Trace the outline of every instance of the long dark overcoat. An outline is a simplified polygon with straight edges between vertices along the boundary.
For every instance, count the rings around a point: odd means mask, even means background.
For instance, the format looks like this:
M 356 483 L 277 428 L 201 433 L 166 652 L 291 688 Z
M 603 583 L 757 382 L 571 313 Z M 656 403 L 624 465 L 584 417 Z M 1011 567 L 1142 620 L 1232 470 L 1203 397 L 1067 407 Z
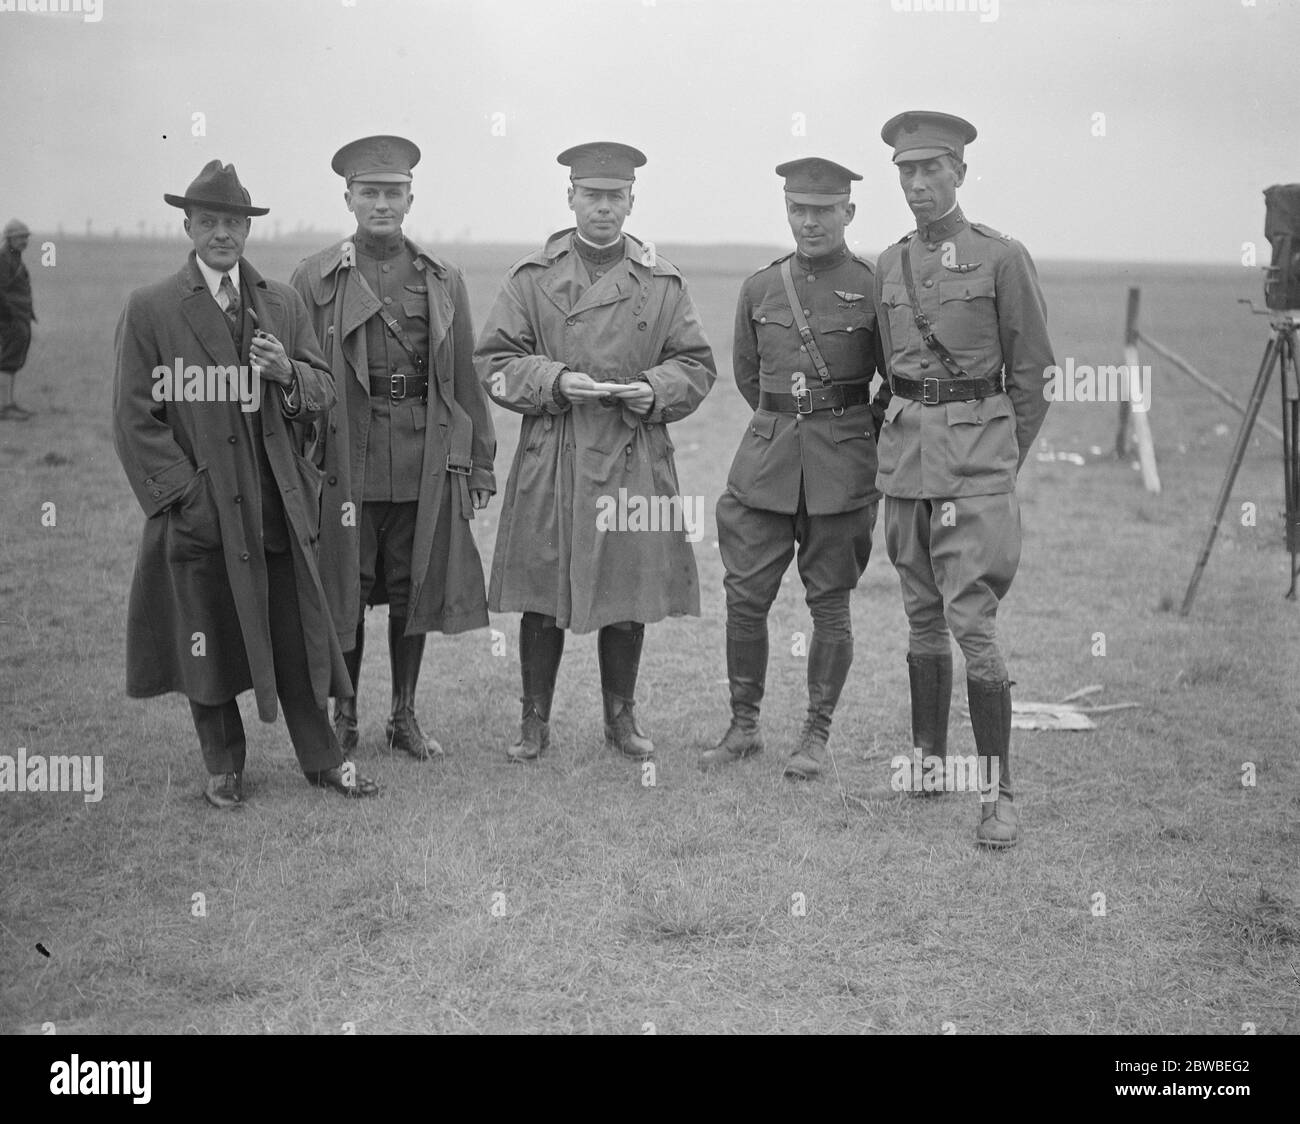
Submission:
M 178 691 L 199 702 L 215 706 L 252 687 L 261 719 L 273 722 L 278 710 L 268 614 L 268 585 L 262 536 L 262 510 L 253 418 L 237 401 L 157 401 L 154 373 L 158 367 L 239 365 L 240 355 L 192 255 L 174 277 L 132 293 L 117 326 L 113 412 L 116 450 L 146 519 L 130 593 L 127 628 L 127 692 L 137 698 Z M 321 471 L 301 454 L 305 425 L 328 410 L 334 399 L 333 383 L 299 296 L 285 284 L 265 280 L 242 258 L 239 271 L 260 327 L 280 340 L 293 365 L 302 400 L 301 415 L 291 424 L 282 413 L 279 391 L 265 381 L 260 416 L 264 444 L 286 514 L 312 689 L 318 702 L 353 694 L 314 557 L 320 522 Z

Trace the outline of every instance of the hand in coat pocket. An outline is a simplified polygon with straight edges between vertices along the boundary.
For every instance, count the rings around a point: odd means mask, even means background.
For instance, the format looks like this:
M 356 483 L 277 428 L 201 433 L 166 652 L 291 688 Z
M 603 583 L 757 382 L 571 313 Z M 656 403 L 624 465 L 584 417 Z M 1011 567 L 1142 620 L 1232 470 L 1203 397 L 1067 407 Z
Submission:
M 167 510 L 167 557 L 169 562 L 181 562 L 200 558 L 222 548 L 218 511 L 212 493 L 211 483 L 206 468 L 199 468 L 177 501 Z

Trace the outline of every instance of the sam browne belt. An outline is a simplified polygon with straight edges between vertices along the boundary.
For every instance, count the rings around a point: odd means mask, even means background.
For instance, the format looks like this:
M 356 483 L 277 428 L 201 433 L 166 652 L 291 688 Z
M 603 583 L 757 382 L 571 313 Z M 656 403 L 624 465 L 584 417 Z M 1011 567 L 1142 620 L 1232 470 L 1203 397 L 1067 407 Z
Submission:
M 792 414 L 808 414 L 820 410 L 833 409 L 841 412 L 848 407 L 868 403 L 870 399 L 870 389 L 868 385 L 854 384 L 807 389 L 800 395 L 765 391 L 760 392 L 759 408 L 772 412 Z

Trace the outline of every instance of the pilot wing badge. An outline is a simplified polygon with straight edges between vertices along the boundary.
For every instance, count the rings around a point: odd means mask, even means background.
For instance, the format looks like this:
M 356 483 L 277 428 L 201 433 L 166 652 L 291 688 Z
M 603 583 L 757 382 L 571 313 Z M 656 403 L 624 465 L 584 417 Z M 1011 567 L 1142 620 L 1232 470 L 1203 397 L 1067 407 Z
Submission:
M 844 302 L 851 303 L 865 299 L 865 294 L 838 290 L 833 291 L 837 297 Z

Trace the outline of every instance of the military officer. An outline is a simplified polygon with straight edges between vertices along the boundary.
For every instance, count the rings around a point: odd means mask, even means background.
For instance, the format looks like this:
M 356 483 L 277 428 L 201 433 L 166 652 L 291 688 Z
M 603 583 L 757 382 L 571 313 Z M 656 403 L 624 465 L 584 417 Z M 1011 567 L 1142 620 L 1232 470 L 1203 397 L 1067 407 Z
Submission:
M 808 710 L 802 733 L 784 769 L 787 778 L 812 779 L 826 768 L 831 719 L 854 655 L 849 600 L 868 562 L 878 500 L 871 384 L 877 365 L 872 266 L 848 250 L 844 231 L 855 215 L 849 186 L 863 177 L 828 159 L 806 158 L 779 165 L 775 172 L 784 178 L 785 208 L 797 249 L 748 278 L 741 289 L 735 325 L 733 360 L 736 383 L 753 413 L 715 510 L 727 603 L 726 645 L 732 717 L 724 737 L 700 756 L 703 768 L 737 761 L 763 749 L 758 717 L 768 658 L 767 616 L 790 561 L 795 555 L 814 623 L 807 668 Z
M 1019 566 L 1021 535 L 1015 481 L 1047 412 L 1043 372 L 1054 363 L 1042 296 L 1032 258 L 1019 243 L 964 216 L 956 199 L 966 173 L 963 148 L 977 136 L 974 126 L 950 114 L 916 111 L 893 116 L 882 129 L 918 228 L 880 254 L 873 294 L 893 396 L 880 433 L 878 485 L 883 494 L 887 551 L 898 572 L 910 628 L 908 661 L 914 745 L 927 755 L 946 757 L 952 670 L 950 628 L 965 656 L 968 698 L 976 749 L 990 790 L 996 761 L 997 791 L 983 794 L 977 844 L 995 849 L 1015 846 L 1019 832 L 1010 771 L 1011 685 L 996 639 L 996 612 Z
M 568 149 L 556 159 L 570 170 L 568 202 L 577 222 L 512 267 L 482 331 L 475 355 L 479 376 L 495 402 L 523 415 L 519 443 L 506 487 L 491 573 L 490 609 L 522 613 L 519 642 L 523 693 L 520 738 L 506 751 L 510 762 L 531 762 L 549 745 L 549 713 L 567 629 L 582 633 L 597 630 L 607 749 L 633 759 L 649 759 L 656 748 L 635 717 L 634 704 L 645 625 L 671 615 L 699 615 L 697 567 L 683 517 L 644 524 L 631 511 L 635 504 L 685 516 L 667 425 L 693 413 L 716 381 L 714 359 L 683 278 L 652 246 L 622 232 L 634 202 L 635 169 L 645 164 L 645 155 L 628 145 L 596 141 Z
M 441 744 L 421 730 L 413 708 L 427 632 L 456 633 L 488 625 L 483 567 L 468 523 L 494 492 L 495 435 L 487 401 L 472 369 L 473 330 L 466 288 L 460 269 L 403 237 L 402 222 L 412 204 L 412 169 L 421 157 L 418 147 L 401 136 L 371 136 L 346 144 L 333 156 L 332 169 L 345 179 L 344 201 L 357 220 L 357 233 L 301 262 L 291 282 L 303 297 L 331 366 L 340 398 L 324 434 L 325 493 L 320 547 L 321 569 L 336 616 L 354 691 L 362 662 L 365 606 L 387 601 L 393 703 L 386 729 L 387 745 L 421 760 L 443 755 Z M 359 744 L 356 697 L 335 699 L 335 729 L 346 752 Z
M 35 321 L 30 274 L 21 257 L 28 244 L 30 229 L 20 220 L 14 219 L 5 224 L 0 249 L 0 420 L 27 421 L 34 415 L 15 401 L 16 375 L 25 364 L 31 340 L 31 323 Z

